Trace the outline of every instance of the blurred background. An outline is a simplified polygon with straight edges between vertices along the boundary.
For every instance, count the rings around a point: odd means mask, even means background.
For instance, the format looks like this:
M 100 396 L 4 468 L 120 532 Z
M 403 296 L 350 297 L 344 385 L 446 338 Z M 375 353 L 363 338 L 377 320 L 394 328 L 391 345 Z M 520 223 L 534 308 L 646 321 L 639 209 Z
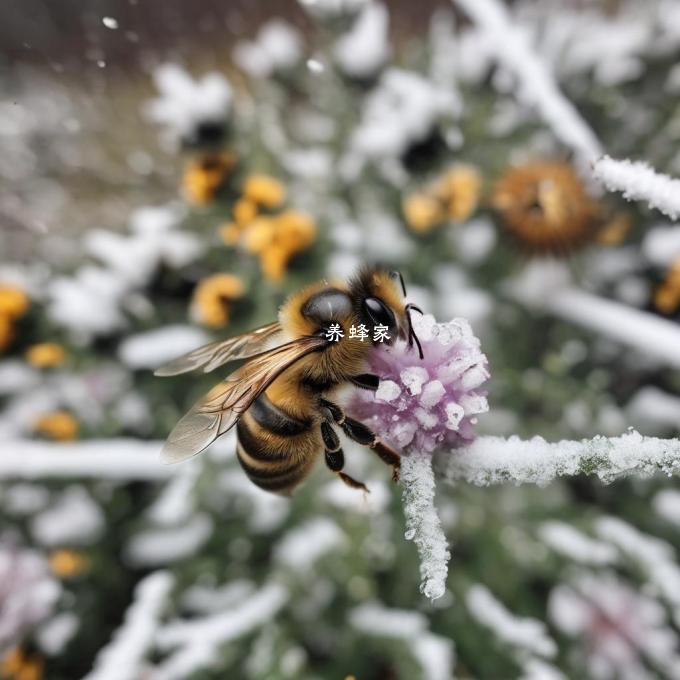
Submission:
M 587 469 L 544 486 L 453 484 L 444 471 L 457 451 L 441 444 L 436 454 L 436 506 L 452 554 L 444 595 L 431 602 L 420 590 L 420 561 L 404 521 L 402 489 L 375 457 L 343 440 L 349 473 L 368 484 L 370 495 L 348 489 L 321 464 L 290 499 L 259 491 L 239 469 L 230 435 L 192 462 L 169 468 L 157 461 L 162 441 L 192 403 L 229 372 L 154 378 L 153 369 L 196 346 L 270 323 L 288 294 L 323 277 L 349 277 L 361 264 L 381 262 L 403 273 L 411 299 L 441 322 L 467 318 L 490 364 L 485 396 L 460 409 L 477 435 L 576 440 L 636 431 L 658 437 L 676 437 L 680 428 L 680 225 L 659 212 L 606 191 L 593 177 L 592 162 L 603 154 L 647 161 L 660 172 L 680 176 L 680 8 L 675 0 L 516 0 L 430 0 L 124 1 L 30 0 L 0 7 L 0 677 L 22 680 L 209 678 L 427 679 L 472 678 L 680 678 L 680 489 L 673 477 L 627 478 L 606 484 Z M 408 449 L 428 414 L 399 431 Z

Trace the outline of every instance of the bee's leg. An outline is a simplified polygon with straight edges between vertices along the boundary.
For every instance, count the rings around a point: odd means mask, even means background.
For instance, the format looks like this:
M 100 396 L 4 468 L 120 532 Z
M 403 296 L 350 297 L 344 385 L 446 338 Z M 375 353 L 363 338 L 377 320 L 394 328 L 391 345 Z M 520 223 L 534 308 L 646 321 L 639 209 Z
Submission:
M 332 426 L 327 421 L 321 421 L 321 427 L 322 437 L 324 442 L 325 452 L 325 460 L 329 469 L 337 474 L 343 482 L 352 488 L 359 489 L 368 493 L 369 489 L 362 483 L 356 480 L 342 471 L 344 467 L 345 461 L 344 454 L 340 446 L 340 442 L 338 437 Z
M 374 391 L 378 389 L 379 384 L 380 380 L 377 375 L 366 373 L 368 374 L 362 374 L 350 377 L 350 381 L 356 386 L 361 388 L 370 390 Z
M 394 481 L 398 481 L 401 462 L 400 456 L 396 452 L 379 440 L 375 433 L 362 423 L 347 416 L 340 406 L 322 398 L 320 402 L 321 407 L 327 410 L 331 415 L 336 423 L 341 426 L 345 435 L 354 441 L 364 446 L 371 448 L 380 458 L 384 462 L 392 467 L 393 472 L 392 477 Z

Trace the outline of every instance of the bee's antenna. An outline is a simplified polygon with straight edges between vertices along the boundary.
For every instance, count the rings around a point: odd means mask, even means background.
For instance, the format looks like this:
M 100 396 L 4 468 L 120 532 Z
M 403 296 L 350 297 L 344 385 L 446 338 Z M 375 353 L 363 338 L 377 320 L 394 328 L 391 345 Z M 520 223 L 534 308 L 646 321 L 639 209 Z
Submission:
M 408 303 L 405 307 L 407 319 L 408 319 L 409 332 L 409 336 L 408 341 L 409 347 L 413 346 L 414 340 L 418 349 L 419 357 L 422 361 L 424 355 L 421 344 L 413 328 L 412 322 L 410 314 L 410 310 L 413 309 L 421 314 L 423 314 L 422 310 L 416 305 L 412 303 Z
M 401 272 L 395 270 L 390 272 L 390 275 L 394 278 L 398 278 L 400 282 L 402 290 L 404 296 L 405 298 L 407 294 L 404 280 L 402 275 Z

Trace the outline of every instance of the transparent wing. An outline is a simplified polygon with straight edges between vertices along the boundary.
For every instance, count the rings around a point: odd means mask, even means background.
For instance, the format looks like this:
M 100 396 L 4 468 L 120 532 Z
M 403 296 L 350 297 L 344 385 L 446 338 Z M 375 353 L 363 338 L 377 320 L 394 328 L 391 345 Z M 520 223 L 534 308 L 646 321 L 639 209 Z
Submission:
M 324 337 L 310 336 L 292 341 L 254 358 L 245 364 L 217 385 L 194 405 L 191 409 L 177 424 L 170 434 L 161 452 L 161 460 L 166 463 L 175 463 L 189 458 L 201 452 L 219 436 L 231 429 L 259 395 L 285 370 L 305 355 L 323 348 L 328 343 Z
M 266 350 L 268 343 L 274 339 L 277 334 L 281 333 L 281 328 L 278 321 L 249 332 L 226 340 L 214 342 L 196 349 L 160 367 L 153 374 L 157 376 L 164 377 L 177 375 L 201 368 L 207 373 L 228 362 L 254 356 Z

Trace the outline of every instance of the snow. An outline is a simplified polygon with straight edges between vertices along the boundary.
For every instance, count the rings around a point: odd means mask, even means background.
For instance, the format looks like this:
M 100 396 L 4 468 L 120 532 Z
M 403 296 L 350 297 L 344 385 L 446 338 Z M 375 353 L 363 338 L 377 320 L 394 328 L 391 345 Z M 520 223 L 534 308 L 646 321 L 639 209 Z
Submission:
M 401 389 L 397 383 L 391 380 L 381 380 L 375 394 L 375 398 L 381 401 L 388 402 L 394 401 L 401 393 Z
M 680 608 L 680 568 L 675 559 L 675 552 L 672 546 L 661 539 L 647 535 L 625 521 L 615 517 L 603 517 L 598 519 L 595 526 L 597 534 L 603 539 L 616 546 L 622 553 L 635 562 L 645 571 L 650 582 L 654 587 L 655 591 L 675 607 Z
M 414 453 L 402 458 L 400 479 L 403 486 L 403 503 L 406 522 L 406 538 L 415 542 L 420 559 L 421 591 L 427 597 L 432 600 L 438 599 L 445 594 L 450 554 L 447 541 L 434 505 L 435 482 L 431 456 Z
M 368 159 L 379 159 L 387 157 L 399 157 L 405 153 L 411 145 L 422 141 L 427 138 L 440 118 L 453 116 L 456 111 L 456 102 L 451 93 L 440 88 L 416 73 L 390 67 L 382 76 L 379 85 L 369 97 L 363 109 L 361 121 L 353 134 L 352 145 L 354 152 Z
M 680 257 L 680 226 L 664 225 L 657 225 L 647 230 L 643 238 L 641 246 L 642 251 L 647 260 L 654 265 L 665 268 L 671 264 L 676 258 Z
M 111 641 L 97 656 L 93 669 L 83 680 L 136 680 L 143 676 L 144 659 L 153 642 L 159 619 L 165 607 L 171 590 L 174 584 L 173 577 L 166 571 L 156 571 L 140 581 L 135 590 L 133 603 L 126 612 L 124 622 L 114 635 Z
M 49 501 L 50 495 L 49 491 L 44 485 L 20 483 L 5 487 L 0 495 L 0 505 L 9 515 L 24 516 L 32 515 L 45 508 Z
M 641 161 L 633 162 L 627 159 L 617 160 L 606 155 L 595 162 L 593 168 L 593 176 L 610 191 L 621 192 L 628 201 L 646 201 L 650 208 L 655 208 L 675 220 L 680 217 L 680 179 L 675 179 L 656 171 L 646 163 Z
M 507 290 L 515 299 L 529 307 L 545 310 L 566 321 L 574 323 L 642 352 L 646 356 L 675 367 L 680 367 L 680 327 L 675 323 L 652 314 L 596 295 L 569 285 L 567 280 L 550 279 L 533 275 L 538 273 L 537 268 L 531 268 L 532 274 L 512 282 Z
M 361 79 L 373 77 L 388 59 L 390 54 L 388 35 L 389 17 L 387 9 L 384 5 L 376 2 L 369 2 L 364 7 L 356 19 L 349 32 L 344 35 L 338 40 L 333 49 L 334 56 L 341 70 L 346 74 L 352 77 Z
M 104 517 L 99 505 L 95 503 L 84 487 L 72 486 L 63 491 L 53 504 L 33 517 L 31 521 L 31 532 L 36 541 L 46 546 L 54 547 L 62 545 L 88 545 L 95 541 L 101 534 L 104 528 Z
M 219 648 L 226 643 L 243 636 L 271 621 L 288 600 L 289 594 L 283 586 L 272 583 L 264 586 L 240 604 L 227 611 L 206 617 L 187 620 L 177 619 L 159 630 L 157 637 L 158 646 L 162 649 L 167 650 L 179 647 L 158 666 L 153 669 L 150 676 L 152 680 L 181 680 L 206 667 L 215 659 Z
M 497 600 L 485 586 L 477 584 L 469 588 L 466 598 L 466 604 L 472 616 L 482 625 L 492 630 L 496 637 L 507 644 L 540 657 L 550 658 L 554 657 L 557 651 L 557 646 L 549 635 L 545 624 L 537 619 L 526 617 L 519 617 L 510 612 L 502 603 Z
M 286 533 L 276 546 L 274 553 L 275 561 L 298 574 L 309 573 L 317 560 L 321 559 L 324 555 L 343 548 L 347 543 L 346 536 L 336 523 L 329 519 L 321 517 L 307 521 L 298 527 Z
M 661 427 L 676 430 L 680 428 L 680 398 L 653 386 L 645 386 L 638 390 L 627 404 L 626 411 L 631 422 L 642 427 L 650 427 L 656 430 Z
M 53 322 L 70 330 L 76 338 L 88 340 L 95 336 L 107 334 L 124 327 L 126 322 L 120 308 L 121 301 L 128 288 L 118 275 L 106 268 L 87 265 L 77 270 L 73 277 L 56 277 L 47 291 L 49 301 L 47 312 Z
M 422 386 L 429 378 L 428 372 L 425 368 L 417 366 L 408 367 L 400 372 L 400 377 L 403 383 L 412 395 L 419 395 L 422 391 Z
M 485 34 L 486 44 L 493 52 L 498 61 L 512 73 L 518 81 L 517 96 L 522 102 L 535 107 L 558 139 L 578 155 L 583 165 L 594 160 L 602 155 L 602 147 L 595 134 L 570 101 L 565 98 L 546 65 L 529 45 L 524 34 L 513 24 L 507 8 L 498 0 L 457 0 L 457 7 L 463 9 Z
M 88 478 L 122 480 L 162 480 L 173 476 L 177 471 L 171 467 L 160 464 L 159 457 L 162 443 L 157 441 L 145 441 L 121 438 L 68 443 L 57 443 L 22 440 L 3 440 L 3 451 L 0 457 L 0 479 Z
M 449 482 L 461 479 L 480 486 L 509 482 L 546 485 L 557 477 L 581 474 L 596 474 L 601 481 L 607 483 L 619 477 L 631 475 L 648 476 L 660 472 L 670 475 L 680 469 L 680 440 L 645 437 L 633 430 L 623 435 L 609 438 L 601 436 L 589 439 L 551 443 L 538 436 L 526 441 L 514 436 L 505 439 L 500 437 L 480 437 L 470 444 L 449 453 L 443 452 L 438 456 L 438 467 Z
M 79 626 L 79 621 L 77 616 L 71 612 L 64 612 L 54 617 L 41 626 L 37 632 L 37 641 L 42 651 L 48 655 L 53 656 L 59 655 L 74 636 Z
M 447 639 L 429 632 L 427 618 L 419 612 L 386 607 L 376 602 L 367 602 L 356 607 L 350 612 L 349 622 L 352 627 L 366 635 L 396 639 L 404 642 L 413 656 L 423 669 L 423 676 L 429 680 L 447 680 L 452 677 L 455 657 L 453 643 Z
M 111 17 L 103 17 L 102 20 L 103 25 L 107 28 L 111 29 L 112 30 L 116 30 L 119 26 L 118 21 L 115 19 Z
M 27 391 L 38 386 L 40 382 L 40 376 L 39 372 L 19 360 L 5 360 L 0 362 L 0 396 L 10 396 L 21 391 Z
M 664 489 L 656 494 L 652 501 L 652 506 L 657 514 L 670 523 L 680 526 L 680 491 L 673 489 Z
M 210 538 L 213 532 L 213 521 L 209 515 L 202 513 L 197 513 L 188 518 L 183 524 L 145 529 L 132 536 L 126 545 L 125 554 L 130 563 L 136 566 L 163 565 L 179 561 L 196 554 Z
M 578 563 L 597 566 L 612 564 L 617 561 L 617 551 L 610 545 L 592 538 L 569 524 L 557 521 L 549 521 L 542 524 L 539 530 L 539 537 L 553 550 Z
M 173 478 L 166 484 L 161 493 L 147 511 L 147 516 L 154 524 L 168 526 L 188 520 L 195 507 L 194 498 L 194 488 L 201 470 L 200 464 L 196 461 L 192 461 L 179 467 Z
M 182 605 L 184 609 L 194 614 L 212 614 L 229 609 L 242 603 L 255 592 L 255 583 L 245 579 L 238 579 L 217 588 L 213 588 L 196 584 L 189 587 L 182 595 Z
M 175 324 L 128 336 L 119 346 L 118 355 L 123 364 L 132 369 L 153 369 L 210 341 L 209 336 L 200 329 L 189 325 Z
M 299 33 L 288 23 L 280 19 L 272 19 L 263 25 L 254 41 L 242 41 L 237 44 L 234 50 L 234 60 L 238 66 L 251 76 L 257 78 L 267 78 L 276 72 L 289 70 L 299 63 L 302 55 L 302 42 Z
M 221 123 L 225 121 L 231 109 L 233 94 L 231 86 L 221 73 L 215 72 L 208 73 L 199 80 L 195 80 L 180 66 L 173 64 L 165 64 L 158 67 L 153 75 L 156 86 L 160 92 L 160 96 L 146 105 L 145 112 L 149 119 L 166 127 L 176 137 L 190 136 L 198 125 L 205 123 Z

